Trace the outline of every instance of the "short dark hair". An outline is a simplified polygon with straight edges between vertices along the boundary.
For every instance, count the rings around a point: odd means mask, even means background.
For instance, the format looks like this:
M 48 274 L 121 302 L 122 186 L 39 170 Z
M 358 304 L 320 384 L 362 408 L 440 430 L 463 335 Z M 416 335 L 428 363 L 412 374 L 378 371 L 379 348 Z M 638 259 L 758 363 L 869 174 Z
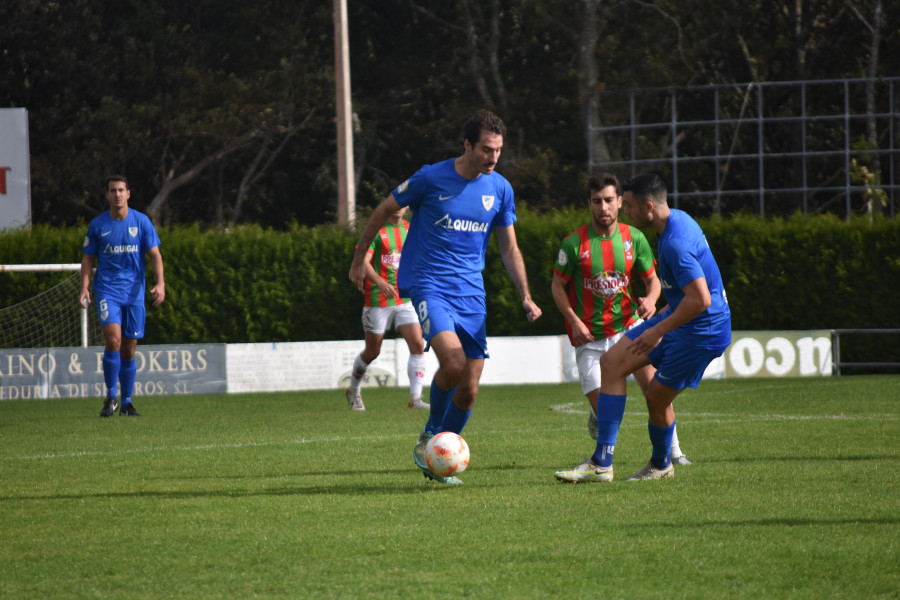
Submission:
M 464 125 L 464 139 L 468 140 L 473 147 L 479 142 L 483 131 L 487 131 L 501 136 L 505 136 L 506 130 L 504 123 L 498 116 L 489 111 L 482 109 L 475 113 Z
M 667 186 L 665 180 L 659 175 L 655 173 L 646 173 L 631 178 L 622 184 L 623 195 L 626 192 L 631 192 L 634 197 L 645 199 L 649 199 L 657 204 L 666 204 L 667 200 Z
M 603 172 L 596 176 L 590 177 L 588 184 L 589 192 L 599 191 L 609 186 L 613 186 L 618 191 L 619 187 L 619 183 L 618 179 L 613 173 Z
M 105 178 L 105 190 L 108 190 L 110 182 L 122 182 L 125 184 L 126 190 L 131 190 L 127 179 L 124 175 L 114 174 L 115 175 L 110 175 Z

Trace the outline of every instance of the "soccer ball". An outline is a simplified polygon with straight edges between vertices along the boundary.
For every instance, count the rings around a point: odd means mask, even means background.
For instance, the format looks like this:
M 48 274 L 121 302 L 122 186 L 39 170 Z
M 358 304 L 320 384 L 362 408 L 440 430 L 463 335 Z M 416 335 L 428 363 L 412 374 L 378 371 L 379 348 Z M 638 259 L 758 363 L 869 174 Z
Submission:
M 428 467 L 431 472 L 442 477 L 446 477 L 463 472 L 468 466 L 470 455 L 468 446 L 465 440 L 454 432 L 442 432 L 431 438 L 426 445 L 425 456 Z

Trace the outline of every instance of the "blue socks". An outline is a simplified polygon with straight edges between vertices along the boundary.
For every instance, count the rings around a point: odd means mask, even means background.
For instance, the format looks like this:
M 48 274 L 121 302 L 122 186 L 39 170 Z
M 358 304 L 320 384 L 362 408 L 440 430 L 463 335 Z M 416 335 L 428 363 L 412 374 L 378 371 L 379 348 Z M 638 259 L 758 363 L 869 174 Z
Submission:
M 624 413 L 626 402 L 626 395 L 613 395 L 600 393 L 598 398 L 597 405 L 598 437 L 595 451 L 591 458 L 594 464 L 604 467 L 612 466 L 614 448 L 619 429 Z
M 104 380 L 107 390 L 107 397 L 111 397 L 115 398 L 117 394 L 117 383 L 121 385 L 122 405 L 129 404 L 134 390 L 137 369 L 135 360 L 122 360 L 119 351 L 111 351 L 105 348 L 102 361 Z
M 435 434 L 445 431 L 450 431 L 460 435 L 468 420 L 472 410 L 463 411 L 454 404 L 453 399 L 457 388 L 455 387 L 448 391 L 442 390 L 432 381 L 429 394 L 430 406 L 429 418 L 425 426 L 425 430 Z
M 117 383 L 119 376 L 121 366 L 120 355 L 118 351 L 112 351 L 104 349 L 102 364 L 105 384 L 107 388 L 107 397 L 115 397 L 117 392 Z
M 675 422 L 671 425 L 667 427 L 658 427 L 654 426 L 648 422 L 648 429 L 652 447 L 651 461 L 656 468 L 660 469 L 664 469 L 668 467 L 670 463 L 670 451 L 673 434 L 675 427 Z
M 121 385 L 122 404 L 126 405 L 131 403 L 131 399 L 134 389 L 137 369 L 135 359 L 121 361 L 121 366 L 119 372 L 119 381 Z
M 430 409 L 429 418 L 425 426 L 426 431 L 436 434 L 441 432 L 445 414 L 449 405 L 452 405 L 452 398 L 457 388 L 455 387 L 448 391 L 442 390 L 432 381 L 429 395 Z
M 446 406 L 443 422 L 443 431 L 450 431 L 459 435 L 465 426 L 471 413 L 471 409 L 467 410 L 463 410 L 456 406 L 452 399 Z

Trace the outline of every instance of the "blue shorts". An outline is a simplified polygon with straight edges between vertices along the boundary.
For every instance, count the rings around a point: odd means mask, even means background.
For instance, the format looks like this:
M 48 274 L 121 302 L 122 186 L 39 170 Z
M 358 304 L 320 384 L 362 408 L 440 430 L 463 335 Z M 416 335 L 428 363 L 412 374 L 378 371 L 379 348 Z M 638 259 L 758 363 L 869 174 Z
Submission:
M 727 348 L 727 343 L 724 347 L 716 340 L 710 345 L 711 340 L 708 336 L 687 335 L 680 333 L 677 329 L 664 335 L 661 341 L 648 355 L 649 361 L 657 370 L 654 377 L 663 385 L 676 390 L 681 390 L 687 387 L 696 389 L 708 365 L 716 358 L 722 355 Z M 666 312 L 655 316 L 633 327 L 625 332 L 625 336 L 633 341 L 648 329 L 670 314 Z
M 445 331 L 453 331 L 460 339 L 466 358 L 489 358 L 486 341 L 486 306 L 485 299 L 479 296 L 449 297 L 428 292 L 411 294 L 412 304 L 416 311 L 426 344 L 426 351 L 430 346 L 430 341 L 435 334 Z
M 146 312 L 145 306 L 141 304 L 123 304 L 107 299 L 99 299 L 97 303 L 97 310 L 101 327 L 111 323 L 120 324 L 122 333 L 122 337 L 132 339 L 142 339 L 144 335 Z

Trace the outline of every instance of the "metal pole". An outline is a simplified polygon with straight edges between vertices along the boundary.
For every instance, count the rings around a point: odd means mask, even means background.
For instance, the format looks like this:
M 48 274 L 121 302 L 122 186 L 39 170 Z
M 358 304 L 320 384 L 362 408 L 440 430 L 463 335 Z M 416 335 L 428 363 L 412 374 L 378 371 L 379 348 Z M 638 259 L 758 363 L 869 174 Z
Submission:
M 764 145 L 763 141 L 764 137 L 763 100 L 763 93 L 762 95 L 763 85 L 757 86 L 757 109 L 758 113 L 757 117 L 758 127 L 757 131 L 758 137 L 757 151 L 758 173 L 758 191 L 759 213 L 761 217 L 765 217 L 764 192 L 765 185 L 764 166 Z
M 630 167 L 631 177 L 636 176 L 636 123 L 635 92 L 632 90 L 629 94 L 629 115 L 631 128 L 630 129 L 630 155 L 631 163 Z
M 355 190 L 353 148 L 352 113 L 350 86 L 348 23 L 346 0 L 334 0 L 335 72 L 337 116 L 338 187 L 338 222 L 342 224 L 353 225 L 355 221 Z
M 895 184 L 895 171 L 897 164 L 894 142 L 895 138 L 895 123 L 898 113 L 894 108 L 894 86 L 895 82 L 892 80 L 888 82 L 888 112 L 890 113 L 889 122 L 889 158 L 888 165 L 890 192 L 890 204 L 889 213 L 891 218 L 895 218 L 895 199 L 897 194 Z
M 849 96 L 849 84 L 845 79 L 844 84 L 844 105 L 845 145 L 844 149 L 845 157 L 845 218 L 850 220 L 851 212 L 851 176 L 850 137 L 850 119 Z
M 803 198 L 802 204 L 803 210 L 803 214 L 807 214 L 808 210 L 808 198 L 809 194 L 808 187 L 807 160 L 807 148 L 806 131 L 807 123 L 806 100 L 806 82 L 801 82 L 801 141 L 802 163 L 802 178 Z
M 714 208 L 714 214 L 721 215 L 721 195 L 720 148 L 720 129 L 719 88 L 715 87 L 713 92 L 714 110 L 714 119 L 715 123 L 714 128 L 714 173 L 716 194 Z
M 593 92 L 588 94 L 587 101 L 587 130 L 588 134 L 587 138 L 588 156 L 588 170 L 589 176 L 593 171 L 594 160 L 593 153 L 593 143 L 594 135 L 592 117 L 594 93 Z
M 675 88 L 671 88 L 671 133 L 672 155 L 672 189 L 674 197 L 673 202 L 675 208 L 679 208 L 678 177 L 678 163 L 677 140 L 677 126 L 676 103 L 676 92 Z
M 833 375 L 840 376 L 840 336 L 838 331 L 832 329 L 832 343 L 833 351 L 832 355 L 833 367 L 832 369 Z

